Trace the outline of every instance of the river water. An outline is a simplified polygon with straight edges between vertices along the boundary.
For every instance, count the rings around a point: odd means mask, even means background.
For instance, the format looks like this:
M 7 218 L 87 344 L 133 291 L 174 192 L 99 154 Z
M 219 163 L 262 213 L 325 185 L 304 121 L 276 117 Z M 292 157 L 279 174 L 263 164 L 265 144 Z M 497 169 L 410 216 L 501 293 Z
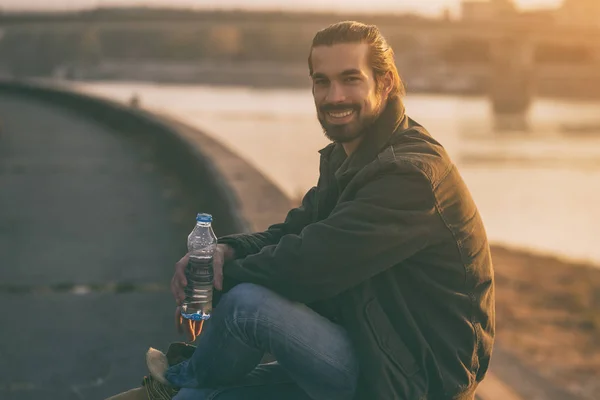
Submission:
M 424 126 L 444 145 L 459 168 L 479 207 L 491 241 L 498 244 L 600 265 L 600 103 L 540 99 L 535 101 L 529 116 L 529 131 L 495 132 L 488 104 L 484 98 L 426 95 L 409 95 L 406 99 L 407 113 Z M 135 93 L 140 97 L 142 107 L 178 118 L 219 140 L 253 164 L 290 196 L 294 198 L 317 183 L 319 149 L 328 144 L 316 118 L 310 89 L 258 89 L 243 87 L 219 87 L 192 85 L 172 85 L 130 82 L 86 82 L 72 85 L 79 90 L 125 102 Z M 575 125 L 578 129 L 564 129 Z

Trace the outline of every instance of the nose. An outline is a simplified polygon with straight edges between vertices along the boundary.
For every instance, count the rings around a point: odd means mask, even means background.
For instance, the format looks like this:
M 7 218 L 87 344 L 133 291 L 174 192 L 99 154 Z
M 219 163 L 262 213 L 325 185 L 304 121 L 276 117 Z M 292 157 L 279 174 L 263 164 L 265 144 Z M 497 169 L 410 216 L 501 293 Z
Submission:
M 345 94 L 343 88 L 339 83 L 335 82 L 331 82 L 328 93 L 326 99 L 327 103 L 339 103 L 344 102 L 345 98 Z

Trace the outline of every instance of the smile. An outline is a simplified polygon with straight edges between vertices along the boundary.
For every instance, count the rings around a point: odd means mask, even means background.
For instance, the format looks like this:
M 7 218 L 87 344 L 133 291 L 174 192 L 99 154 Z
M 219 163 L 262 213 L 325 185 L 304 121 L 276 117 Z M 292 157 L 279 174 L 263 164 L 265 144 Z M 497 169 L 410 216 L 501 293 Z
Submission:
M 327 115 L 332 118 L 339 118 L 339 119 L 347 117 L 353 114 L 354 112 L 354 110 L 350 109 L 349 110 L 335 111 L 333 111 L 327 112 Z

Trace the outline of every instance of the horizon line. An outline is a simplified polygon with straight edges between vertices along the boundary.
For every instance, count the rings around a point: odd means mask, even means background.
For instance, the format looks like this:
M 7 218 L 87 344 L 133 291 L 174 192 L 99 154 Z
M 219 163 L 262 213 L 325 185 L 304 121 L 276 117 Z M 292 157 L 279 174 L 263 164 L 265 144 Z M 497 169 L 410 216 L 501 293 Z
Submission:
M 25 14 L 30 13 L 70 13 L 101 10 L 120 10 L 135 9 L 197 11 L 232 11 L 255 12 L 275 12 L 298 13 L 308 13 L 321 14 L 325 13 L 342 14 L 351 14 L 362 13 L 371 15 L 386 14 L 421 16 L 426 18 L 437 17 L 443 17 L 448 10 L 451 16 L 456 16 L 457 12 L 456 7 L 449 7 L 443 8 L 435 12 L 425 12 L 417 10 L 391 10 L 383 8 L 378 10 L 365 10 L 359 9 L 351 10 L 347 10 L 320 8 L 307 8 L 303 7 L 298 3 L 292 3 L 292 6 L 279 7 L 270 5 L 247 7 L 236 5 L 226 6 L 228 5 L 196 5 L 189 7 L 178 5 L 169 5 L 168 3 L 159 5 L 145 5 L 141 4 L 135 5 L 123 5 L 113 4 L 102 6 L 97 4 L 90 6 L 38 7 L 26 8 L 0 6 L 0 14 L 19 13 Z M 555 11 L 560 9 L 560 6 L 550 6 L 536 5 L 538 6 L 526 7 L 517 6 L 517 13 L 523 13 L 541 11 Z

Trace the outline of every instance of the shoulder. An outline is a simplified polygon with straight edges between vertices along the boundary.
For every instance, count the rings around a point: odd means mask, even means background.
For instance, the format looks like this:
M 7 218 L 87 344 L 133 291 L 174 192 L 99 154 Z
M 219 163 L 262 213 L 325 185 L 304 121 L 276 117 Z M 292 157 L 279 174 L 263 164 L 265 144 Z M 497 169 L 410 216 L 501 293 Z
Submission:
M 400 130 L 394 134 L 388 145 L 379 153 L 376 161 L 375 161 L 377 169 L 395 172 L 401 175 L 414 177 L 419 176 L 428 181 L 431 186 L 435 187 L 454 167 L 453 163 L 443 146 L 436 140 L 420 125 L 413 123 L 408 129 Z

